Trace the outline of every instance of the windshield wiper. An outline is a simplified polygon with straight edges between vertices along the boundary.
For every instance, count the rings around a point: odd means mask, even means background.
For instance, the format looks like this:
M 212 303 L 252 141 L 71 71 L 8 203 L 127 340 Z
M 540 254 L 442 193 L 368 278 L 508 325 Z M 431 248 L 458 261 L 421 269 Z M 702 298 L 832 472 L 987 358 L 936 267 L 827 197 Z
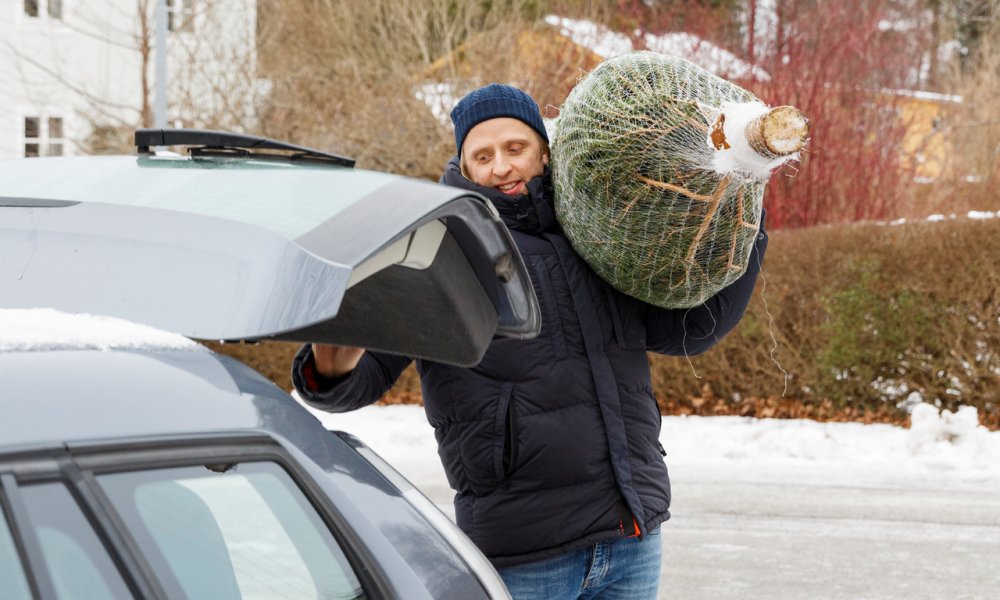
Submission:
M 328 162 L 347 167 L 354 167 L 356 161 L 354 159 L 262 137 L 221 131 L 167 128 L 169 129 L 137 129 L 135 133 L 135 143 L 138 152 L 148 154 L 151 147 L 181 145 L 192 146 L 189 150 L 192 156 L 203 155 L 211 155 L 265 157 L 269 156 L 296 159 L 302 158 Z M 256 152 L 261 150 L 275 150 L 287 152 L 292 154 L 273 154 Z

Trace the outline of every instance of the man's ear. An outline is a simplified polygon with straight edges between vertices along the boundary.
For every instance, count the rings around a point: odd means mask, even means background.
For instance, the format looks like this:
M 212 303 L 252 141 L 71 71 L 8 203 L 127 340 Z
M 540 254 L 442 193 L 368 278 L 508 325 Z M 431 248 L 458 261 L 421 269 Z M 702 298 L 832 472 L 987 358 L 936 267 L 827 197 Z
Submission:
M 550 158 L 549 157 L 549 152 L 547 151 L 542 154 L 542 160 L 543 166 L 547 166 L 549 163 Z

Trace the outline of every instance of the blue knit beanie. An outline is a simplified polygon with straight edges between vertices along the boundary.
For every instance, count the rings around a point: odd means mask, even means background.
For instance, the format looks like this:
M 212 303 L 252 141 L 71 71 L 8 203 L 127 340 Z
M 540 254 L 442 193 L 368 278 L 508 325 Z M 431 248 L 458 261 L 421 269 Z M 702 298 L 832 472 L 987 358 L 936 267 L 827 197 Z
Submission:
M 452 111 L 451 116 L 455 129 L 456 148 L 459 155 L 468 132 L 476 125 L 487 120 L 500 117 L 510 117 L 522 121 L 533 129 L 548 143 L 548 138 L 538 105 L 530 96 L 518 88 L 498 83 L 492 83 L 471 92 L 461 99 Z

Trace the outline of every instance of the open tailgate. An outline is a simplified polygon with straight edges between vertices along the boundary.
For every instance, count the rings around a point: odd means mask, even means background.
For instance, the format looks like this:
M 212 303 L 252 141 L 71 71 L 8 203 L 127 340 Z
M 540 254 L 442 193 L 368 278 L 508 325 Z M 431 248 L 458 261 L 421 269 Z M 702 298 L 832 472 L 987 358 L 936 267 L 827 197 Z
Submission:
M 507 230 L 487 201 L 468 191 L 392 175 L 339 167 L 299 165 L 270 161 L 142 157 L 80 157 L 0 161 L 0 308 L 49 307 L 68 312 L 115 316 L 203 340 L 280 340 L 350 345 L 462 365 L 477 364 L 493 336 L 532 337 L 541 328 L 538 304 L 522 260 Z

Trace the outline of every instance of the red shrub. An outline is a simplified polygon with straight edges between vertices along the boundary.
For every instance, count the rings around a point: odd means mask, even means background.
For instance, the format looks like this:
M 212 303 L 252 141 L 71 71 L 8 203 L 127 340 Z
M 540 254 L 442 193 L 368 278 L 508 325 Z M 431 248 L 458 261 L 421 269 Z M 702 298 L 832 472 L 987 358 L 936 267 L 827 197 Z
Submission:
M 771 228 L 808 226 L 813 224 L 892 218 L 913 181 L 912 162 L 904 159 L 902 143 L 906 125 L 899 119 L 899 104 L 906 98 L 894 92 L 908 87 L 918 71 L 926 38 L 920 34 L 912 14 L 904 21 L 893 9 L 892 0 L 868 0 L 860 2 L 779 0 L 776 4 L 775 23 L 767 28 L 773 32 L 773 39 L 749 38 L 756 64 L 770 74 L 770 80 L 739 82 L 771 105 L 793 104 L 809 117 L 811 140 L 798 164 L 787 166 L 772 177 L 765 202 Z

